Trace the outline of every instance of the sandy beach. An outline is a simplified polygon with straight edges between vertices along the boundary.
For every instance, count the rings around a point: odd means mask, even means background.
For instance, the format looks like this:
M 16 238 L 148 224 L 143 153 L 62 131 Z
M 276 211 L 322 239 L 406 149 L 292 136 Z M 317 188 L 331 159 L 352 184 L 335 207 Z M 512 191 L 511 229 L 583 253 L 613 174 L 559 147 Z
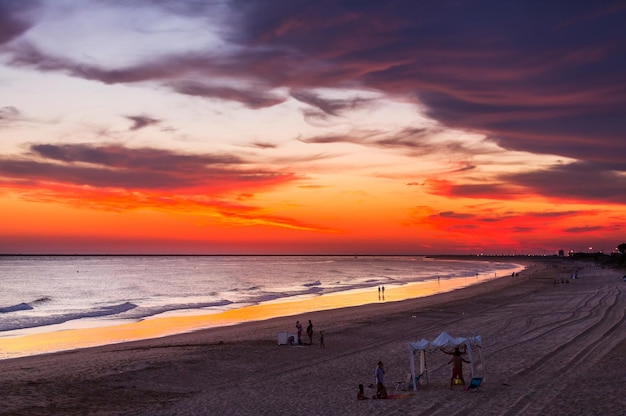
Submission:
M 456 291 L 423 298 L 306 313 L 154 339 L 0 361 L 0 415 L 292 415 L 401 415 L 625 415 L 626 353 L 626 284 L 622 280 L 623 271 L 596 267 L 589 263 L 579 263 L 578 279 L 562 283 L 574 263 L 558 259 L 533 259 L 518 277 L 505 277 Z M 464 392 L 461 386 L 450 389 L 448 356 L 439 352 L 428 353 L 428 385 L 420 385 L 416 393 L 394 391 L 395 381 L 403 380 L 409 370 L 408 342 L 433 338 L 444 331 L 453 336 L 481 335 L 484 341 L 485 383 L 476 391 Z M 384 361 L 387 391 L 398 396 L 387 400 L 356 401 L 357 384 L 371 385 L 377 361 Z M 277 346 L 277 332 L 293 331 L 296 319 L 306 324 L 311 319 L 315 330 L 312 346 Z M 325 349 L 319 346 L 319 330 L 325 331 Z M 469 368 L 465 367 L 465 378 L 469 381 Z

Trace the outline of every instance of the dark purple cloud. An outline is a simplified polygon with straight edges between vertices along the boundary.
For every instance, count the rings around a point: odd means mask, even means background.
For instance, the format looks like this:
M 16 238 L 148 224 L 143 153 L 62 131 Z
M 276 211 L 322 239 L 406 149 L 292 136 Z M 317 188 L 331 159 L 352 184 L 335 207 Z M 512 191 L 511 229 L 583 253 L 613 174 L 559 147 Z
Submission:
M 4 180 L 55 183 L 71 185 L 86 185 L 102 188 L 173 190 L 200 188 L 210 193 L 236 191 L 241 192 L 246 189 L 258 189 L 296 180 L 297 176 L 292 173 L 274 171 L 253 167 L 253 164 L 237 156 L 204 154 L 200 155 L 184 154 L 171 151 L 148 148 L 133 149 L 117 145 L 104 145 L 70 144 L 66 145 L 36 144 L 30 146 L 30 154 L 19 157 L 0 157 L 0 175 Z
M 10 41 L 26 32 L 32 25 L 27 13 L 36 8 L 38 2 L 29 0 L 4 0 L 0 2 L 0 46 Z
M 577 203 L 592 203 L 622 204 L 626 203 L 626 177 L 614 170 L 609 170 L 606 166 L 585 162 L 577 162 L 568 164 L 556 165 L 549 168 L 509 174 L 499 175 L 498 181 L 476 184 L 453 184 L 447 181 L 432 180 L 428 184 L 431 193 L 453 197 L 480 198 L 509 200 L 514 199 L 522 199 L 535 194 L 544 195 L 559 201 L 565 201 Z
M 23 42 L 11 48 L 10 64 L 17 67 L 29 67 L 44 72 L 62 72 L 74 77 L 110 84 L 138 83 L 156 81 L 176 92 L 185 95 L 226 100 L 239 102 L 250 108 L 255 109 L 276 106 L 287 99 L 269 92 L 272 86 L 244 68 L 240 62 L 230 63 L 222 58 L 203 54 L 189 54 L 160 57 L 132 66 L 117 68 L 105 68 L 97 65 L 81 63 L 64 57 L 49 54 L 32 44 Z M 227 76 L 237 76 L 250 87 L 236 87 L 188 79 L 191 74 L 209 79 L 216 75 Z
M 162 121 L 161 120 L 155 119 L 148 116 L 142 115 L 136 116 L 126 116 L 126 118 L 130 120 L 133 124 L 130 128 L 131 132 L 132 131 L 138 130 L 146 127 L 158 124 Z
M 620 172 L 626 172 L 626 72 L 626 3 L 613 1 L 589 3 L 497 2 L 442 2 L 426 5 L 409 1 L 368 2 L 325 2 L 300 7 L 275 1 L 270 9 L 262 0 L 243 8 L 243 30 L 236 39 L 242 43 L 271 45 L 278 50 L 293 50 L 305 57 L 304 62 L 315 62 L 316 75 L 307 70 L 311 65 L 287 73 L 293 76 L 284 82 L 291 85 L 335 86 L 351 82 L 394 95 L 412 95 L 424 105 L 429 114 L 444 125 L 483 133 L 504 148 L 534 153 L 567 156 L 580 162 L 545 169 L 500 177 L 502 183 L 454 186 L 450 195 L 470 197 L 522 197 L 530 192 L 576 201 L 590 199 L 597 202 L 624 203 L 626 184 Z M 419 134 L 372 140 L 347 136 L 328 136 L 303 139 L 307 143 L 349 142 L 379 146 L 394 146 L 429 150 Z
M 452 141 L 441 142 L 430 139 L 435 135 L 441 132 L 442 128 L 404 128 L 397 132 L 365 131 L 360 131 L 342 135 L 326 135 L 298 139 L 307 144 L 349 143 L 386 149 L 402 149 L 404 153 L 413 156 L 418 156 L 439 153 L 462 155 L 466 157 L 473 154 L 485 154 L 484 149 L 478 149 L 470 144 Z M 475 169 L 475 166 L 464 161 L 459 161 L 461 166 L 453 172 Z
M 525 187 L 539 193 L 567 200 L 584 202 L 590 200 L 598 202 L 621 204 L 626 203 L 626 177 L 612 170 L 607 170 L 605 166 L 586 162 L 574 163 L 554 166 L 548 169 L 505 175 L 502 179 L 509 183 Z
M 214 8 L 215 4 L 190 1 L 152 3 L 182 16 L 202 17 L 224 24 L 219 30 L 225 40 L 237 46 L 210 53 L 202 51 L 154 58 L 127 68 L 109 68 L 85 64 L 49 54 L 33 45 L 14 45 L 10 63 L 43 71 L 59 71 L 78 77 L 108 83 L 158 82 L 181 94 L 238 101 L 251 108 L 263 108 L 282 103 L 286 99 L 270 92 L 279 87 L 290 89 L 294 98 L 312 107 L 304 112 L 307 118 L 322 118 L 365 103 L 326 99 L 311 92 L 318 88 L 363 88 L 396 97 L 415 100 L 432 117 L 446 126 L 483 133 L 505 149 L 564 156 L 580 162 L 570 168 L 593 166 L 593 173 L 603 181 L 599 191 L 587 180 L 577 186 L 565 186 L 561 167 L 507 178 L 523 186 L 532 186 L 549 196 L 554 192 L 575 196 L 597 195 L 598 200 L 622 201 L 619 172 L 626 172 L 626 33 L 626 5 L 623 1 L 565 2 L 506 2 L 493 0 L 420 2 L 411 0 L 370 1 L 334 0 L 303 2 L 288 0 L 231 0 L 226 7 Z M 419 134 L 378 140 L 345 139 L 366 144 L 421 148 L 423 139 Z M 0 18 L 14 25 L 5 33 L 20 34 L 14 15 L 5 11 Z M 242 81 L 237 86 L 215 85 L 211 80 L 225 76 Z M 309 142 L 332 143 L 333 138 L 310 138 Z M 561 191 L 548 184 L 559 183 Z M 473 193 L 467 187 L 461 193 Z
M 241 203 L 253 198 L 255 193 L 299 180 L 304 178 L 290 172 L 261 168 L 252 163 L 237 156 L 210 154 L 188 154 L 150 148 L 134 149 L 118 145 L 72 144 L 63 145 L 37 144 L 30 146 L 30 151 L 20 156 L 0 157 L 0 187 L 20 191 L 24 199 L 40 202 L 62 202 L 75 206 L 87 206 L 91 209 L 116 210 L 126 210 L 146 207 L 160 209 L 210 213 L 238 223 L 262 224 L 301 230 L 329 231 L 328 228 L 286 217 L 269 214 L 259 207 Z
M 237 156 L 229 155 L 201 155 L 181 154 L 173 151 L 148 148 L 131 149 L 120 145 L 102 145 L 80 144 L 57 145 L 49 144 L 35 144 L 30 147 L 32 152 L 40 157 L 57 161 L 77 163 L 81 162 L 101 165 L 116 168 L 136 168 L 154 170 L 163 170 L 192 171 L 204 166 L 217 165 L 232 165 L 242 164 L 246 162 Z
M 171 84 L 172 88 L 177 92 L 182 94 L 207 98 L 216 98 L 240 102 L 250 108 L 254 109 L 259 108 L 270 107 L 284 102 L 285 98 L 281 97 L 251 88 L 247 89 L 208 85 L 199 82 L 189 81 L 182 81 Z
M 370 99 L 361 98 L 345 99 L 329 99 L 323 98 L 319 95 L 306 91 L 292 91 L 291 96 L 295 99 L 318 109 L 325 115 L 334 116 L 340 116 L 343 111 L 348 110 L 352 110 L 366 106 L 371 104 L 374 100 Z
M 43 72 L 63 72 L 74 77 L 101 82 L 106 84 L 129 83 L 169 79 L 186 73 L 187 69 L 185 63 L 175 60 L 167 65 L 156 62 L 147 62 L 140 65 L 124 68 L 104 68 L 96 65 L 80 63 L 68 58 L 52 55 L 30 43 L 22 42 L 11 47 L 11 58 L 9 62 L 12 66 L 33 68 Z
M 259 141 L 251 143 L 251 146 L 262 149 L 274 149 L 278 147 L 276 144 L 267 142 L 262 142 Z
M 291 68 L 284 72 L 292 76 L 283 82 L 292 85 L 337 85 L 352 82 L 392 94 L 412 94 L 425 105 L 430 116 L 449 126 L 483 132 L 506 148 L 539 153 L 551 153 L 599 163 L 619 163 L 617 155 L 626 154 L 626 70 L 626 8 L 623 2 L 507 2 L 491 1 L 469 2 L 447 1 L 426 4 L 412 1 L 363 2 L 326 1 L 304 4 L 274 0 L 253 2 L 234 1 L 232 8 L 240 13 L 241 29 L 232 36 L 243 44 L 262 44 L 278 50 L 291 50 L 305 57 L 299 70 Z

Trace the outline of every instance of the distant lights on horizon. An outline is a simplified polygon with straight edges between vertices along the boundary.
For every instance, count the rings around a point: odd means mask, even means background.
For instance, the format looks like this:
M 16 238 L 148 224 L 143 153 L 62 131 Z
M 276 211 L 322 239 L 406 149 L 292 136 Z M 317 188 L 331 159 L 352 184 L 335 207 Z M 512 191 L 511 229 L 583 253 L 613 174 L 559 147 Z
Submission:
M 503 257 L 532 256 L 544 256 L 559 255 L 558 253 L 562 250 L 557 250 L 552 254 L 547 254 L 547 251 L 543 250 L 542 254 L 538 252 L 536 253 L 528 252 L 527 254 L 519 253 L 512 253 L 514 252 L 508 254 L 504 253 L 486 253 L 482 252 L 474 255 L 478 257 L 484 257 L 482 256 L 491 257 Z M 578 251 L 574 249 L 571 249 L 566 252 L 570 256 L 578 252 L 585 252 L 582 250 Z M 593 254 L 594 246 L 588 246 L 588 252 Z M 599 254 L 604 254 L 606 251 L 601 249 L 596 251 Z M 620 251 L 616 248 L 611 251 L 611 253 L 616 253 Z

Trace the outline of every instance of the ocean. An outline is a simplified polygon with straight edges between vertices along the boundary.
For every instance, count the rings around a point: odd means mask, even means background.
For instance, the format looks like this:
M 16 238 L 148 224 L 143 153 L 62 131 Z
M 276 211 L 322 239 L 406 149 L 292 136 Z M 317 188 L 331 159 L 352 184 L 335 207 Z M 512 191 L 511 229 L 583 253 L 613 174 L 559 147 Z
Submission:
M 209 314 L 284 299 L 301 299 L 370 288 L 374 291 L 382 285 L 388 288 L 433 280 L 459 283 L 448 287 L 461 287 L 521 270 L 521 266 L 510 262 L 447 260 L 418 256 L 0 256 L 0 339 L 36 333 L 114 325 L 174 315 Z

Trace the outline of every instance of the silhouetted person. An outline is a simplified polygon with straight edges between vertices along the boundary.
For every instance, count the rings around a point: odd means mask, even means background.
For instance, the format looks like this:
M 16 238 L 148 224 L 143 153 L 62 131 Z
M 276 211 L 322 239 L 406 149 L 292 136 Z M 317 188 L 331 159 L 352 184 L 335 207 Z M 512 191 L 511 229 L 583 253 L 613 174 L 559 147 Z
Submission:
M 312 320 L 307 321 L 309 322 L 306 330 L 309 340 L 309 345 L 312 345 L 313 329 L 313 325 L 311 321 Z
M 384 386 L 384 376 L 385 374 L 382 361 L 379 361 L 375 370 L 375 380 L 377 388 L 377 394 L 372 398 L 387 398 L 386 390 Z
M 459 378 L 464 385 L 463 371 L 462 368 L 463 362 L 470 363 L 470 361 L 464 359 L 460 350 L 457 346 L 453 353 L 442 350 L 445 354 L 453 355 L 453 358 L 447 364 L 453 363 L 452 375 L 450 383 L 451 390 L 454 383 L 455 378 Z
M 296 323 L 297 333 L 297 341 L 299 345 L 302 344 L 301 337 L 302 331 L 302 327 L 298 320 Z
M 358 385 L 357 400 L 366 400 L 369 398 L 365 396 L 364 391 L 364 386 L 361 384 Z

